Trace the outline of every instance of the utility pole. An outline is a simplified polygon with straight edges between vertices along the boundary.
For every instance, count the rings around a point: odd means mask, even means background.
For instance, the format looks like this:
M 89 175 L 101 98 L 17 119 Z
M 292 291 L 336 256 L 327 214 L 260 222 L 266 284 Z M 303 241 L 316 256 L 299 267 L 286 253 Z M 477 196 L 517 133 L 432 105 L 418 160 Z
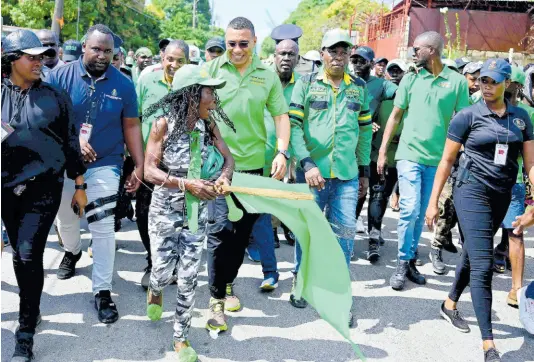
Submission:
M 193 11 L 192 28 L 194 29 L 196 28 L 196 24 L 197 8 L 197 4 L 198 0 L 193 0 Z
M 212 0 L 211 11 L 211 23 L 212 29 L 214 29 L 216 25 L 215 10 L 215 0 Z
M 79 28 L 80 16 L 81 0 L 78 0 L 77 17 L 76 35 L 76 40 L 79 41 Z
M 63 26 L 64 22 L 63 18 L 64 8 L 64 0 L 55 0 L 55 4 L 54 13 L 52 21 L 52 31 L 55 32 L 59 40 L 61 29 Z

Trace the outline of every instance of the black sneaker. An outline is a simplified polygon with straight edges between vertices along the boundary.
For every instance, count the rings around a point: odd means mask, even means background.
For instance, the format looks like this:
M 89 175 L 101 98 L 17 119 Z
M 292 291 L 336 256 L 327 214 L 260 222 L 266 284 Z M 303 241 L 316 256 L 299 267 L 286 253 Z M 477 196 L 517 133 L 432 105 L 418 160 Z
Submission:
M 446 309 L 443 302 L 440 309 L 440 315 L 453 326 L 453 327 L 461 332 L 466 333 L 470 332 L 470 328 L 467 322 L 463 318 L 460 313 L 457 309 L 451 310 Z
M 35 357 L 32 351 L 33 347 L 33 339 L 21 339 L 16 341 L 15 351 L 12 357 L 11 362 L 29 362 Z
M 306 308 L 308 304 L 304 298 L 297 299 L 294 294 L 294 291 L 296 287 L 297 280 L 297 276 L 295 273 L 292 284 L 292 288 L 290 296 L 290 304 L 293 306 L 297 308 Z
M 498 351 L 494 348 L 491 348 L 484 352 L 484 354 L 485 362 L 501 362 L 501 359 Z
M 141 286 L 146 290 L 148 289 L 150 281 L 151 272 L 151 268 L 152 267 L 148 266 L 144 269 L 144 274 L 141 280 Z
M 64 280 L 69 279 L 74 276 L 76 263 L 79 261 L 82 255 L 82 251 L 76 255 L 70 252 L 66 252 L 61 262 L 57 272 L 57 279 Z
M 430 260 L 431 260 L 434 273 L 441 275 L 445 273 L 446 272 L 446 268 L 442 258 L 442 250 L 437 248 L 431 248 L 429 255 Z
M 98 318 L 101 323 L 110 324 L 115 322 L 118 320 L 119 316 L 115 303 L 112 300 L 110 291 L 106 290 L 101 290 L 95 297 L 95 308 L 98 312 Z
M 408 261 L 402 260 L 398 260 L 397 265 L 396 271 L 395 272 L 390 279 L 390 286 L 395 290 L 401 290 L 404 288 L 406 276 L 408 271 Z
M 367 255 L 367 259 L 370 263 L 374 263 L 378 261 L 380 257 L 379 250 L 379 241 L 374 239 L 370 239 L 369 242 L 369 247 Z
M 416 266 L 416 260 L 414 259 L 409 262 L 408 267 L 408 271 L 406 275 L 407 278 L 414 283 L 419 285 L 423 285 L 426 284 L 426 278 L 422 275 L 420 273 L 417 269 Z

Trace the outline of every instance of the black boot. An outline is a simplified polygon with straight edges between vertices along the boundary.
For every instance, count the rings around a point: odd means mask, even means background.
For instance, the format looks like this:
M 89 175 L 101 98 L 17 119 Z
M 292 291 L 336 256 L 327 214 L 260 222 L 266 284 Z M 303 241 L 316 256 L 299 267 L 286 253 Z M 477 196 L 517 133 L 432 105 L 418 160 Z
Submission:
M 430 252 L 429 257 L 432 263 L 434 273 L 441 275 L 445 273 L 446 272 L 446 268 L 444 262 L 443 264 L 442 255 L 442 250 L 438 248 L 431 248 Z
M 95 308 L 98 312 L 98 318 L 101 323 L 110 324 L 115 322 L 118 320 L 119 316 L 116 306 L 111 297 L 110 291 L 106 290 L 101 290 L 95 297 Z
M 15 351 L 11 360 L 11 362 L 30 362 L 34 357 L 32 350 L 33 348 L 33 338 L 29 339 L 17 339 L 16 342 Z
M 380 257 L 379 250 L 379 240 L 370 238 L 369 241 L 369 247 L 368 251 L 367 260 L 372 263 L 374 263 L 378 261 Z
M 408 271 L 406 275 L 407 278 L 414 283 L 419 284 L 417 285 L 422 285 L 426 284 L 426 280 L 424 276 L 420 274 L 416 267 L 416 259 L 412 259 L 409 263 Z
M 404 288 L 406 276 L 407 276 L 409 265 L 408 261 L 402 260 L 398 260 L 397 265 L 397 267 L 395 272 L 390 279 L 390 286 L 395 290 L 401 290 Z

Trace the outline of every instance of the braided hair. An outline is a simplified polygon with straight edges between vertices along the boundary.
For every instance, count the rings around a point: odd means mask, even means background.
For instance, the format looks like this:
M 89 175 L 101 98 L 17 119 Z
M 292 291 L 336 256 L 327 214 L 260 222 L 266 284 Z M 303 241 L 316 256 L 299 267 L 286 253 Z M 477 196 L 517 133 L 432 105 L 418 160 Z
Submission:
M 190 128 L 186 121 L 189 119 L 199 120 L 199 108 L 202 90 L 203 86 L 196 84 L 169 93 L 158 102 L 149 107 L 143 114 L 144 119 L 154 114 L 165 115 L 169 123 L 173 123 L 172 131 L 168 135 L 164 143 L 164 147 L 171 143 L 177 142 L 183 134 L 188 133 Z M 208 125 L 214 125 L 218 122 L 223 122 L 235 132 L 235 127 L 233 123 L 224 112 L 220 105 L 220 100 L 214 90 L 213 96 L 215 99 L 216 109 L 210 111 L 209 121 L 207 121 Z M 212 127 L 207 127 L 211 137 L 215 137 L 212 132 Z

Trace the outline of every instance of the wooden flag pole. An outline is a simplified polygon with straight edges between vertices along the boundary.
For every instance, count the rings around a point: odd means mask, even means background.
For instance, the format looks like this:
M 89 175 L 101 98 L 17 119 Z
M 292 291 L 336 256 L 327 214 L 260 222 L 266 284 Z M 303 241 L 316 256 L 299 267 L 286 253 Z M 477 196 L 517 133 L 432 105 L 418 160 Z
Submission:
M 265 197 L 286 199 L 295 200 L 314 200 L 313 194 L 298 192 L 278 190 L 243 187 L 233 186 L 222 186 L 223 191 L 230 192 L 246 194 L 256 196 L 260 196 Z

